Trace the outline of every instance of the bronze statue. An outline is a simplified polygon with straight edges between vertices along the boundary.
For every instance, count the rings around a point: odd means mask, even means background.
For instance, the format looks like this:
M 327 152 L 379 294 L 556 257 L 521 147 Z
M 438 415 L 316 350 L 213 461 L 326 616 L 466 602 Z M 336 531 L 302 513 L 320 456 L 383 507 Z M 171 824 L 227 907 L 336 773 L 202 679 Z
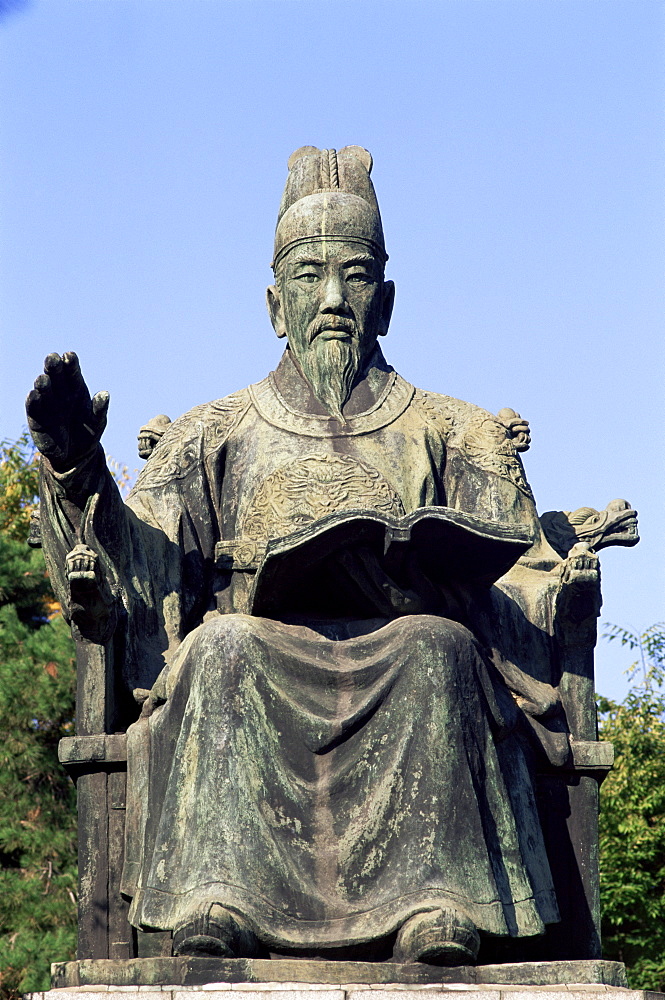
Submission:
M 162 416 L 141 429 L 141 449 L 150 458 L 123 504 L 98 444 L 106 422 L 108 393 L 89 396 L 75 354 L 49 355 L 27 403 L 30 428 L 43 457 L 42 530 L 49 573 L 79 639 L 113 649 L 116 727 L 128 730 L 127 818 L 122 886 L 134 929 L 172 931 L 175 955 L 344 955 L 456 965 L 476 962 L 482 942 L 530 942 L 543 936 L 569 904 L 555 888 L 547 830 L 537 801 L 536 774 L 574 767 L 574 740 L 591 741 L 592 688 L 580 663 L 594 642 L 599 600 L 597 556 L 568 523 L 552 547 L 541 525 L 518 453 L 529 446 L 528 424 L 512 409 L 495 416 L 468 403 L 413 388 L 386 363 L 377 339 L 388 332 L 395 286 L 383 277 L 387 257 L 368 151 L 354 145 L 338 151 L 304 147 L 293 154 L 278 220 L 268 307 L 275 332 L 288 343 L 277 370 L 253 386 L 192 410 L 172 423 Z M 624 504 L 623 543 L 636 542 L 634 513 Z

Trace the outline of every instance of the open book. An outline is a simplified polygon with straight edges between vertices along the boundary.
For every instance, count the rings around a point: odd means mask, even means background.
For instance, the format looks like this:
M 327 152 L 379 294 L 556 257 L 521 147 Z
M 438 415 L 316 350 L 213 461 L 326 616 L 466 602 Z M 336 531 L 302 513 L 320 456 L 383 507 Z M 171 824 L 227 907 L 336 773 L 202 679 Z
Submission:
M 250 614 L 272 617 L 297 613 L 328 617 L 366 617 L 386 612 L 381 594 L 394 585 L 411 593 L 420 589 L 476 585 L 487 587 L 503 575 L 532 544 L 533 538 L 527 526 L 492 522 L 446 507 L 431 506 L 418 509 L 402 517 L 395 518 L 374 510 L 347 510 L 329 515 L 287 536 L 269 541 L 255 576 L 250 601 Z

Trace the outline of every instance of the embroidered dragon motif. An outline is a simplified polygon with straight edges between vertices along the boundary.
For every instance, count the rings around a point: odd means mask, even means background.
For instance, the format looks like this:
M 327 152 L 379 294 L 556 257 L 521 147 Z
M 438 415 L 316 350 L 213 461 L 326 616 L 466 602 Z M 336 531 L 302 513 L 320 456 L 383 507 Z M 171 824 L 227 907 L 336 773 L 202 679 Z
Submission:
M 443 396 L 422 390 L 417 389 L 414 395 L 414 405 L 417 406 L 427 423 L 434 428 L 446 439 L 463 420 L 467 413 L 468 406 L 460 401 L 451 397 Z
M 139 476 L 134 489 L 150 489 L 164 486 L 172 481 L 184 478 L 194 466 L 220 447 L 238 423 L 251 404 L 247 391 L 243 390 L 216 401 L 195 407 L 173 422 L 164 433 Z
M 266 478 L 256 491 L 242 524 L 242 538 L 267 539 L 285 536 L 333 512 L 363 508 L 372 508 L 394 516 L 404 515 L 404 509 L 399 496 L 377 470 L 349 456 L 334 454 L 308 456 L 281 467 Z
M 492 473 L 510 481 L 524 494 L 533 500 L 533 494 L 524 474 L 523 466 L 517 455 L 514 444 L 504 424 L 495 417 L 483 410 L 477 410 L 468 422 L 462 436 L 462 450 L 466 458 L 473 464 L 484 471 Z
M 525 440 L 513 440 L 509 425 L 502 419 L 496 417 L 484 410 L 451 397 L 443 396 L 417 389 L 414 400 L 427 423 L 439 432 L 447 445 L 457 447 L 469 462 L 484 471 L 492 473 L 510 481 L 523 493 L 533 500 L 533 496 L 517 452 L 517 446 L 523 451 L 528 445 Z

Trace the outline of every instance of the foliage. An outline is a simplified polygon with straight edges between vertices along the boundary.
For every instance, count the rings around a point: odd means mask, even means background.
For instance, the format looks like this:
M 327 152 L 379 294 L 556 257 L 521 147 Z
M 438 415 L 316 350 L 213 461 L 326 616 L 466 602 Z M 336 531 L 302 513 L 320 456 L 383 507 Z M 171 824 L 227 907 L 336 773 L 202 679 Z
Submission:
M 27 538 L 31 513 L 38 507 L 39 473 L 39 459 L 30 439 L 26 430 L 16 442 L 4 441 L 0 443 L 0 531 L 3 536 L 23 541 Z
M 138 471 L 137 469 L 130 471 L 127 465 L 121 463 L 116 460 L 110 455 L 106 453 L 106 459 L 109 470 L 119 489 L 122 496 L 127 497 L 133 485 L 134 477 Z
M 71 637 L 50 589 L 41 552 L 26 547 L 30 516 L 37 503 L 38 462 L 25 434 L 17 441 L 0 444 L 0 729 L 3 739 L 0 751 L 0 998 L 14 998 L 22 991 L 48 989 L 50 962 L 72 957 L 75 945 L 76 909 L 76 820 L 74 787 L 57 760 L 58 740 L 73 731 L 75 673 Z
M 628 671 L 632 680 L 639 679 L 622 703 L 617 703 L 604 698 L 599 699 L 600 737 L 614 743 L 616 763 L 601 789 L 600 844 L 603 945 L 605 957 L 626 962 L 630 984 L 633 988 L 665 991 L 665 623 L 652 626 L 641 635 L 610 625 L 605 636 L 637 652 L 638 658 Z

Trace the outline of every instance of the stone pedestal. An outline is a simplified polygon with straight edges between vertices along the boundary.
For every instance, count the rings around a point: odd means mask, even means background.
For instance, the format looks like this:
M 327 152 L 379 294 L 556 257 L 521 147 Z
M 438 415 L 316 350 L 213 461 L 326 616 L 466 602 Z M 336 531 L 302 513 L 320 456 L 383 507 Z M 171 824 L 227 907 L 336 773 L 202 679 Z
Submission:
M 91 987 L 157 987 L 176 990 L 180 987 L 201 987 L 211 983 L 219 984 L 218 989 L 250 989 L 253 982 L 259 988 L 279 989 L 279 983 L 299 983 L 315 989 L 395 986 L 419 985 L 431 988 L 463 988 L 481 985 L 556 987 L 584 984 L 590 989 L 607 986 L 625 988 L 627 984 L 624 963 L 596 959 L 563 961 L 506 963 L 490 965 L 446 967 L 417 963 L 370 962 L 291 959 L 229 959 L 194 957 L 163 957 L 123 960 L 95 959 L 56 963 L 52 967 L 52 984 L 55 989 Z
M 94 960 L 63 963 L 53 965 L 53 990 L 26 995 L 26 1000 L 101 1000 L 100 993 L 113 1000 L 146 1000 L 145 994 L 159 994 L 163 1000 L 426 1000 L 436 993 L 436 1000 L 598 1000 L 637 1000 L 665 1000 L 665 994 L 627 989 L 623 964 L 599 960 L 521 963 L 449 968 L 424 965 L 284 959 L 273 960 L 184 958 L 147 958 L 124 961 Z
M 146 1000 L 150 994 L 158 994 L 155 1000 L 261 1000 L 427 1000 L 435 994 L 438 1000 L 602 1000 L 650 1000 L 665 1000 L 665 994 L 630 989 L 605 983 L 563 983 L 543 985 L 529 985 L 455 982 L 391 983 L 355 983 L 335 984 L 328 982 L 223 982 L 192 985 L 149 985 L 115 986 L 106 984 L 74 986 L 53 989 L 47 992 L 27 994 L 25 1000 L 107 1000 Z M 589 964 L 580 962 L 555 964 Z

